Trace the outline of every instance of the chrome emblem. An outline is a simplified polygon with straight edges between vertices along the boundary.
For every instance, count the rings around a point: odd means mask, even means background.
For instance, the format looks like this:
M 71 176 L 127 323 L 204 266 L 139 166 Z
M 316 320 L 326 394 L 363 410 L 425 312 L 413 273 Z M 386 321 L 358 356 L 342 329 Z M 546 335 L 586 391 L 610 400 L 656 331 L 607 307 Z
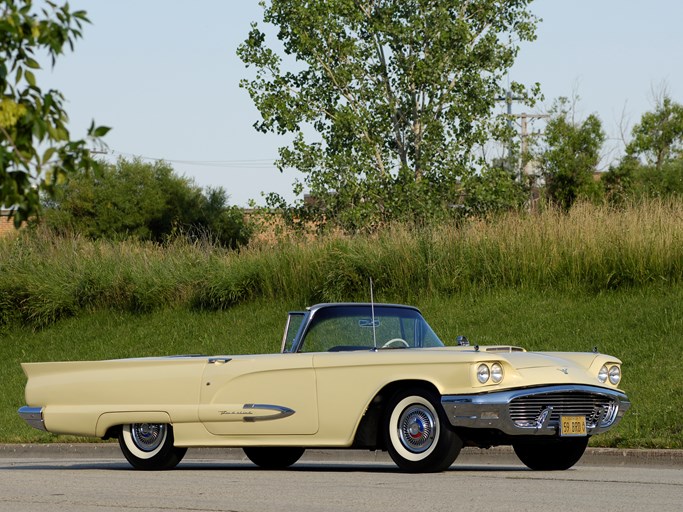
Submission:
M 244 416 L 242 421 L 249 422 L 266 421 L 284 418 L 292 415 L 296 412 L 289 408 L 282 406 L 266 404 L 244 404 L 243 409 L 248 410 L 269 410 L 275 413 L 267 416 Z M 248 414 L 252 414 L 250 411 Z
M 558 371 L 560 371 L 566 375 L 568 375 L 568 368 L 557 368 Z
M 266 421 L 284 418 L 295 414 L 295 411 L 289 408 L 282 406 L 266 404 L 243 404 L 242 409 L 230 410 L 219 410 L 218 412 L 220 416 L 240 416 L 244 422 L 253 422 Z M 255 415 L 253 410 L 270 411 L 274 414 L 262 415 Z

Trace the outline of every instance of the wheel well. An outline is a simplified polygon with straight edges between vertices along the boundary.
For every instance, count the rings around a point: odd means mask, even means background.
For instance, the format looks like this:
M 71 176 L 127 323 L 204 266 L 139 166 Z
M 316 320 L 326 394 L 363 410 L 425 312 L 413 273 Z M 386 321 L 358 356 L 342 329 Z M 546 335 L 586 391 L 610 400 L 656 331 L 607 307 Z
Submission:
M 430 381 L 414 380 L 405 380 L 392 382 L 384 386 L 372 399 L 361 420 L 355 435 L 353 446 L 355 448 L 380 449 L 384 450 L 386 449 L 384 437 L 380 435 L 382 419 L 386 404 L 390 398 L 400 390 L 409 389 L 420 389 L 427 390 L 437 395 L 440 394 L 437 388 Z
M 122 429 L 122 425 L 115 425 L 108 428 L 105 434 L 102 438 L 103 440 L 112 439 L 118 438 L 120 433 Z

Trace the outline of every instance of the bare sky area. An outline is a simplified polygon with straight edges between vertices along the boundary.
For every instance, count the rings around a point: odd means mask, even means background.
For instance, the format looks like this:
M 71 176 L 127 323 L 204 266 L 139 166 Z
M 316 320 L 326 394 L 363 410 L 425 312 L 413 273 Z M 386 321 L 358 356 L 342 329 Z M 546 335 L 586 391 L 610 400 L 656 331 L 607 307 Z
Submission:
M 249 73 L 236 55 L 237 45 L 245 39 L 252 21 L 262 21 L 262 12 L 256 1 L 202 0 L 193 2 L 177 0 L 136 0 L 98 1 L 70 0 L 71 9 L 86 9 L 92 22 L 72 53 L 60 58 L 54 70 L 43 73 L 43 86 L 57 88 L 66 95 L 73 136 L 83 137 L 92 119 L 113 129 L 105 138 L 109 151 L 105 158 L 112 161 L 120 156 L 167 160 L 179 173 L 194 178 L 199 186 L 222 186 L 230 194 L 230 203 L 245 206 L 251 198 L 262 204 L 261 192 L 275 191 L 292 200 L 293 171 L 280 173 L 273 165 L 278 149 L 288 139 L 256 132 L 251 125 L 260 117 L 246 92 L 239 88 L 239 80 Z M 509 79 L 527 84 L 540 82 L 545 99 L 533 108 L 513 105 L 513 112 L 544 113 L 556 97 L 579 95 L 577 112 L 580 118 L 596 112 L 609 138 L 601 165 L 604 171 L 623 149 L 621 138 L 654 104 L 653 95 L 666 87 L 673 100 L 683 103 L 683 68 L 678 60 L 683 52 L 683 2 L 671 0 L 574 0 L 569 2 L 535 0 L 530 9 L 544 20 L 539 24 L 537 40 L 523 46 Z M 543 129 L 539 121 L 533 128 Z

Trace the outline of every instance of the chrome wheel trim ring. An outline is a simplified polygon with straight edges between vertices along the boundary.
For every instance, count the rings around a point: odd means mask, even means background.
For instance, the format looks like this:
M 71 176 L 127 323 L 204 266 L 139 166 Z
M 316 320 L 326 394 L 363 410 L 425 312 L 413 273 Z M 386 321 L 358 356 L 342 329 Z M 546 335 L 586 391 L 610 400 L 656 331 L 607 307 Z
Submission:
M 157 449 L 162 444 L 165 439 L 166 430 L 166 426 L 162 424 L 158 424 L 141 423 L 131 425 L 131 434 L 133 441 L 138 448 L 146 452 L 151 452 Z
M 159 424 L 140 423 L 136 424 L 123 425 L 123 437 L 127 448 L 133 455 L 141 459 L 150 459 L 160 452 L 165 444 L 168 434 L 168 426 L 165 424 Z
M 394 408 L 390 417 L 389 428 L 389 439 L 394 450 L 405 460 L 415 462 L 423 460 L 429 456 L 436 448 L 440 434 L 437 412 L 428 400 L 420 396 L 409 396 L 400 401 Z M 425 436 L 425 425 L 419 426 L 414 424 L 417 417 L 428 417 L 430 422 L 429 433 Z M 403 425 L 407 426 L 411 441 L 407 442 L 403 432 Z
M 399 420 L 398 426 L 401 443 L 409 450 L 416 453 L 427 451 L 434 441 L 435 431 L 435 420 L 430 410 L 421 404 L 412 406 L 404 410 Z

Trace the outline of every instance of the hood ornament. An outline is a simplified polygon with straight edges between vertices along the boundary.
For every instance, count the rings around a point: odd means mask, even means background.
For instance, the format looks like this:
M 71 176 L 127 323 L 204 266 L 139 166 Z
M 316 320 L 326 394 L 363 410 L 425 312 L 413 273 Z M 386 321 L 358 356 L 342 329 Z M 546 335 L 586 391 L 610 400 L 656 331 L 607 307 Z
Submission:
M 558 371 L 560 371 L 566 375 L 568 375 L 568 368 L 564 367 L 560 368 L 557 368 Z

